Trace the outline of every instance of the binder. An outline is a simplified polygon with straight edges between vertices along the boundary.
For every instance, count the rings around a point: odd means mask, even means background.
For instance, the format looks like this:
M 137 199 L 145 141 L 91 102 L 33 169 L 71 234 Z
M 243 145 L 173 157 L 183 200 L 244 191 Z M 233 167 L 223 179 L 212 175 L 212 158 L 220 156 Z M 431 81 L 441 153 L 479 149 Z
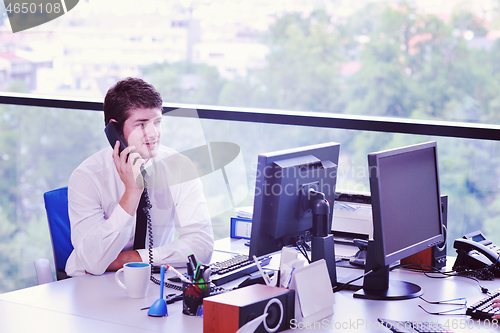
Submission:
M 249 219 L 238 217 L 232 217 L 231 220 L 231 229 L 230 227 L 231 232 L 230 237 L 233 238 L 246 239 L 250 239 L 251 235 L 251 231 L 252 221 L 253 220 Z

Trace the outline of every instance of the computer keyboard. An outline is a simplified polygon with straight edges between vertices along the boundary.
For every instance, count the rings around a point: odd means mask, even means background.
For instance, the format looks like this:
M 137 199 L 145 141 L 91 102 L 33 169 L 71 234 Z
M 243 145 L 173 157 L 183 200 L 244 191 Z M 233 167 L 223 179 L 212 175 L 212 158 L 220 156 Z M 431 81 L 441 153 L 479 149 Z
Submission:
M 402 321 L 390 320 L 378 318 L 378 321 L 384 326 L 394 332 L 403 333 L 411 333 L 409 332 L 418 333 L 453 333 L 442 325 L 435 322 L 422 322 Z
M 258 268 L 254 260 L 249 258 L 247 255 L 237 255 L 227 260 L 214 263 L 210 265 L 211 271 L 211 282 L 217 286 L 221 285 L 239 278 L 252 273 L 258 270 Z M 266 256 L 258 259 L 259 263 L 263 267 L 269 264 L 271 258 L 270 256 Z
M 335 261 L 337 262 L 343 260 L 347 260 L 347 261 L 355 257 L 353 256 L 355 255 L 344 255 L 336 254 L 335 257 Z
M 472 319 L 491 319 L 492 315 L 500 314 L 500 308 L 493 308 L 493 300 L 500 296 L 500 290 L 495 292 L 494 292 L 467 308 L 466 315 L 470 315 Z

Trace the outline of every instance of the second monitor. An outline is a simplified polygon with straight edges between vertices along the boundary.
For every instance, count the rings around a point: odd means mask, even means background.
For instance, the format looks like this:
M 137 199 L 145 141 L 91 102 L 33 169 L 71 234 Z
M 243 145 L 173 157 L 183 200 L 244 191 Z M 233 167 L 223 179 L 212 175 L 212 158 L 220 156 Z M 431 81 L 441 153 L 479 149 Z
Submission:
M 429 142 L 400 148 L 368 154 L 369 171 L 374 233 L 373 240 L 369 241 L 363 288 L 354 294 L 354 297 L 381 300 L 394 300 L 411 298 L 420 296 L 423 292 L 420 286 L 409 282 L 389 279 L 389 266 L 397 261 L 443 242 L 444 234 L 441 206 L 437 152 L 437 142 Z
M 335 192 L 340 145 L 339 143 L 333 142 L 268 153 L 259 155 L 255 189 L 254 206 L 249 254 L 259 256 L 278 251 L 284 246 L 295 244 L 298 238 L 313 229 L 313 219 L 312 208 L 307 203 L 314 196 L 323 194 L 328 206 L 328 220 L 323 222 L 328 234 L 331 229 Z

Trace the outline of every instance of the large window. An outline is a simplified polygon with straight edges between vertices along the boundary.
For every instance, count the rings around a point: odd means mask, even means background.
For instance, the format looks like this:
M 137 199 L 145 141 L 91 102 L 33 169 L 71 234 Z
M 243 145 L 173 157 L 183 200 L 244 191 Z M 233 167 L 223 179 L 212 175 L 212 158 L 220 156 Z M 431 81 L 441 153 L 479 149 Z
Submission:
M 116 80 L 129 76 L 140 76 L 153 83 L 162 94 L 164 102 L 209 105 L 216 107 L 240 107 L 438 120 L 496 124 L 499 116 L 500 31 L 497 0 L 455 1 L 323 1 L 298 0 L 288 1 L 142 1 L 80 0 L 76 6 L 65 14 L 45 24 L 13 34 L 5 8 L 0 8 L 0 92 L 20 92 L 69 98 L 102 100 L 107 90 Z M 500 142 L 492 141 L 282 125 L 196 119 L 190 126 L 200 127 L 202 135 L 194 137 L 172 124 L 183 119 L 173 117 L 164 123 L 166 134 L 164 144 L 183 151 L 211 142 L 228 142 L 237 145 L 246 184 L 237 184 L 238 205 L 252 205 L 256 160 L 259 153 L 329 141 L 341 142 L 338 189 L 369 191 L 366 153 L 429 140 L 438 140 L 442 194 L 449 195 L 449 242 L 465 233 L 480 229 L 495 242 L 500 242 L 500 228 L 496 222 L 499 212 Z M 0 218 L 4 221 L 0 225 L 0 293 L 34 284 L 33 260 L 40 256 L 52 257 L 42 195 L 47 190 L 66 185 L 71 171 L 89 155 L 107 145 L 103 132 L 103 120 L 101 112 L 0 105 Z M 234 201 L 228 204 L 224 186 L 207 177 L 206 193 L 210 200 L 216 238 L 227 237 Z

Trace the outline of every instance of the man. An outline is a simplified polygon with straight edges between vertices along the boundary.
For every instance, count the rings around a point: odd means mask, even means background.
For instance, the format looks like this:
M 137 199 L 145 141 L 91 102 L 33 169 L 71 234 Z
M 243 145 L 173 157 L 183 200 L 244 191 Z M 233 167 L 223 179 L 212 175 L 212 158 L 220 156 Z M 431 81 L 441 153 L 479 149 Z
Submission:
M 104 103 L 105 125 L 114 122 L 118 125 L 118 132 L 127 147 L 119 154 L 120 142 L 116 142 L 113 148 L 109 147 L 96 153 L 83 162 L 71 175 L 68 185 L 69 213 L 71 226 L 71 237 L 74 248 L 66 264 L 66 272 L 70 277 L 87 273 L 99 275 L 107 271 L 115 271 L 128 262 L 149 262 L 150 251 L 154 264 L 185 265 L 188 255 L 193 254 L 198 260 L 206 264 L 210 261 L 213 249 L 213 234 L 209 215 L 201 183 L 191 162 L 185 157 L 171 149 L 161 145 L 162 98 L 155 88 L 141 79 L 129 78 L 119 82 L 108 90 Z M 152 227 L 148 226 L 148 235 L 144 241 L 146 249 L 134 248 L 136 221 L 136 213 L 146 185 L 151 207 L 149 211 Z M 179 235 L 174 241 L 174 231 Z

